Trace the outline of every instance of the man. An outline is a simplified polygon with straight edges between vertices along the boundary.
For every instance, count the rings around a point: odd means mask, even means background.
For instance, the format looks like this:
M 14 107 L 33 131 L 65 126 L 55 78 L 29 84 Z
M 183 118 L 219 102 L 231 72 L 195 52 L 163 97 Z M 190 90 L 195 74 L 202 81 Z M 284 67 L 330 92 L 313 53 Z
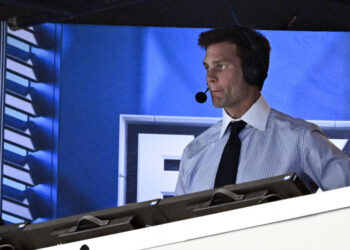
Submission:
M 314 192 L 319 188 L 326 190 L 342 187 L 350 185 L 350 159 L 327 139 L 319 127 L 300 119 L 293 118 L 274 109 L 270 108 L 260 92 L 268 72 L 270 47 L 268 40 L 261 34 L 251 29 L 240 27 L 234 27 L 229 29 L 216 29 L 201 33 L 198 44 L 206 50 L 204 61 L 204 66 L 207 72 L 207 83 L 214 107 L 223 108 L 223 117 L 221 121 L 211 127 L 192 141 L 185 149 L 182 157 L 176 191 L 178 195 L 210 189 L 224 185 L 235 183 L 241 183 L 296 172 L 310 191 Z M 224 172 L 233 167 L 228 165 L 236 161 L 234 174 Z M 228 153 L 231 144 L 238 149 L 238 153 Z M 232 132 L 234 125 L 228 124 L 242 124 L 237 132 Z M 234 143 L 228 143 L 231 133 L 233 139 Z

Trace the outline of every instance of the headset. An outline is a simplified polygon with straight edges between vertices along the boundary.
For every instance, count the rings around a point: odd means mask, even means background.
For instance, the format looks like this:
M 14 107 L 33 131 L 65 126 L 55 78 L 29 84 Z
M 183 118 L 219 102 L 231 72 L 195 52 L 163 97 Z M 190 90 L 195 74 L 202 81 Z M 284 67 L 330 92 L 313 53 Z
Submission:
M 257 42 L 258 37 L 254 34 L 250 34 L 251 31 L 241 26 L 237 26 L 237 30 L 241 30 L 249 44 L 250 49 L 252 53 L 249 57 L 245 59 L 242 65 L 243 76 L 245 80 L 248 84 L 256 86 L 260 89 L 263 83 L 267 76 L 267 67 L 265 64 L 264 60 L 262 44 L 258 41 Z

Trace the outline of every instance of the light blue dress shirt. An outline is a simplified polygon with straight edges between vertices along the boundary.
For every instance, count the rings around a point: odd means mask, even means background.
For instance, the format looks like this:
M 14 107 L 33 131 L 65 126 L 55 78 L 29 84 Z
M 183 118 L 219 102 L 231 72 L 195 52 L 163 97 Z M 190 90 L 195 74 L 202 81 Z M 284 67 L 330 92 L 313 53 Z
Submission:
M 334 189 L 350 185 L 350 158 L 329 141 L 318 126 L 301 119 L 294 118 L 270 108 L 262 94 L 256 102 L 240 119 L 245 121 L 247 125 L 239 134 L 242 143 L 236 182 L 237 184 L 295 172 L 299 176 L 310 191 L 315 192 L 319 186 L 323 190 Z M 216 174 L 222 153 L 229 137 L 228 125 L 233 119 L 224 111 L 222 120 L 212 126 L 192 141 L 184 150 L 180 164 L 179 175 L 175 192 L 178 195 L 212 189 L 214 185 Z

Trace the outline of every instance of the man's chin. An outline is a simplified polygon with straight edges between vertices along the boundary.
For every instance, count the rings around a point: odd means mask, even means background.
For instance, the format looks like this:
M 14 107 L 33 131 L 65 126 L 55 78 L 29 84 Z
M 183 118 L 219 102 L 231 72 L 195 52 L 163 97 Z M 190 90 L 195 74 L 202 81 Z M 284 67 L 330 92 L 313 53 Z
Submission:
M 214 107 L 219 108 L 223 108 L 224 106 L 220 103 L 216 102 L 213 100 L 212 99 L 212 103 Z

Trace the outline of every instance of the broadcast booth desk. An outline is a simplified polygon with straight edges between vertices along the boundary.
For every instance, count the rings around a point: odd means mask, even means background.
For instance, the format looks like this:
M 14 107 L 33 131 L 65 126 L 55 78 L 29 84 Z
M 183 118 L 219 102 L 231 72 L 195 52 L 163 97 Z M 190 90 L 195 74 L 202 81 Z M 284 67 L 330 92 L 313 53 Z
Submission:
M 12 245 L 16 249 L 73 249 L 77 250 L 118 249 L 261 249 L 275 250 L 288 249 L 350 249 L 350 240 L 348 236 L 350 220 L 350 187 L 310 194 L 294 173 L 249 183 L 225 186 L 225 187 L 177 197 L 132 204 L 121 207 L 98 211 L 83 215 L 79 215 L 31 225 L 6 226 L 0 227 L 1 244 Z M 17 241 L 13 242 L 16 235 Z

